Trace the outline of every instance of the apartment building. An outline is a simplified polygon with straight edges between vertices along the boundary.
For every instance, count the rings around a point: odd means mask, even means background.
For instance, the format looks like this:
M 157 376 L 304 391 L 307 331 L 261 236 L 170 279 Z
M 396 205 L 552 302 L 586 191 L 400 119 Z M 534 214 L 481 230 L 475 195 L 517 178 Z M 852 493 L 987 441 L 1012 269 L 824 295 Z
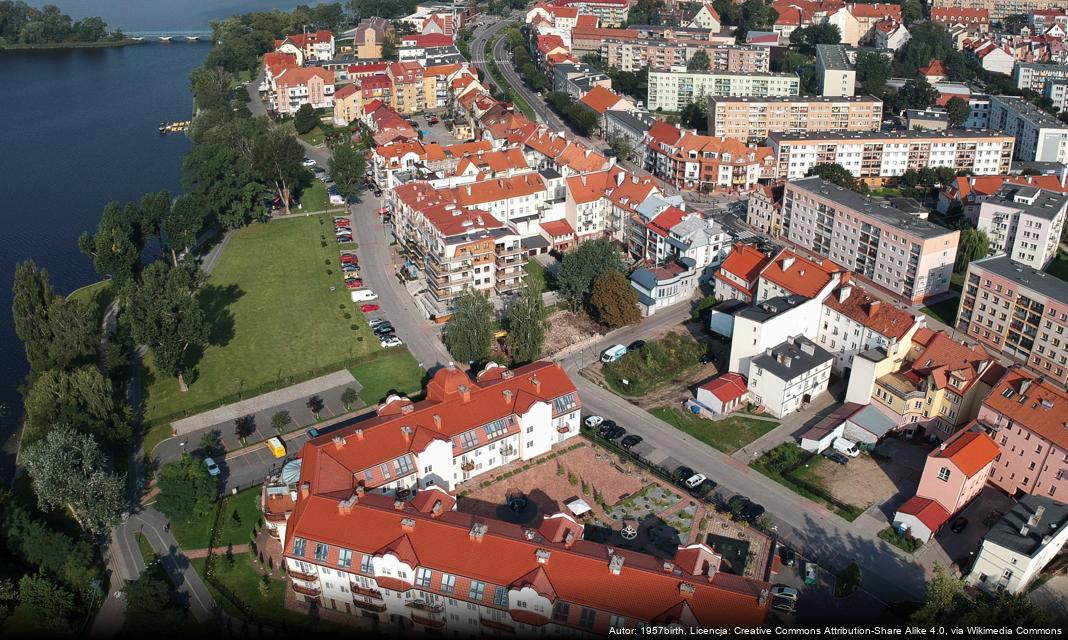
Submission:
M 394 33 L 394 29 L 389 20 L 379 17 L 371 17 L 362 19 L 353 32 L 353 41 L 354 51 L 357 59 L 366 60 L 376 60 L 382 58 L 382 48 L 384 44 Z
M 1018 139 L 1013 157 L 1018 160 L 1068 163 L 1068 125 L 1022 98 L 1011 96 L 990 96 L 990 127 L 1014 136 Z
M 296 57 L 298 66 L 314 61 L 325 61 L 332 60 L 335 56 L 335 43 L 333 31 L 328 30 L 320 30 L 298 34 L 288 35 L 282 39 L 274 41 L 274 50 L 292 54 Z
M 700 135 L 679 129 L 663 121 L 658 121 L 649 130 L 646 136 L 646 168 L 657 176 L 679 189 L 721 192 L 747 192 L 753 189 L 760 180 L 770 178 L 774 173 L 774 161 L 772 151 L 766 147 L 749 147 L 737 139 Z
M 1018 62 L 1013 70 L 1013 82 L 1018 89 L 1028 89 L 1042 94 L 1047 82 L 1058 80 L 1068 80 L 1068 66 L 1060 66 L 1032 63 Z
M 1068 505 L 1040 496 L 1024 496 L 988 531 L 976 556 L 970 572 L 964 579 L 967 583 L 995 596 L 1002 591 L 1025 596 L 1045 567 L 1058 556 L 1068 542 Z
M 989 32 L 990 20 L 989 10 L 984 9 L 976 9 L 956 7 L 935 7 L 930 10 L 930 20 L 941 24 L 947 28 L 957 25 L 961 25 L 971 30 L 984 33 Z
M 392 108 L 399 113 L 406 115 L 413 114 L 420 112 L 426 107 L 424 69 L 418 62 L 396 62 L 388 65 L 386 73 L 392 84 Z
M 630 5 L 627 0 L 556 0 L 552 3 L 557 6 L 577 9 L 577 14 L 594 15 L 602 27 L 617 27 L 625 24 L 629 13 Z
M 903 174 L 907 170 L 942 166 L 974 175 L 995 175 L 1008 173 L 1012 161 L 1015 137 L 996 131 L 953 130 L 942 132 L 915 131 L 789 134 L 772 132 L 769 136 L 769 143 L 776 156 L 778 178 L 793 180 L 804 177 L 810 168 L 818 164 L 837 163 L 870 184 L 880 185 Z
M 972 348 L 955 340 L 944 332 L 921 328 L 914 333 L 911 347 L 904 356 L 904 364 L 874 379 L 870 402 L 895 421 L 901 431 L 910 436 L 931 436 L 944 440 L 975 419 L 980 412 L 980 405 L 1005 372 L 1004 368 L 981 347 Z M 860 357 L 855 359 L 849 385 L 854 386 L 853 376 L 869 377 L 872 370 L 863 364 L 864 360 Z
M 990 20 L 998 21 L 1015 14 L 1028 14 L 1038 10 L 1054 9 L 1063 7 L 1063 0 L 1008 0 L 1004 1 L 992 0 L 931 0 L 930 9 L 958 8 L 962 9 L 987 10 Z
M 960 203 L 964 215 L 975 223 L 978 219 L 979 207 L 983 201 L 998 192 L 1003 186 L 1012 184 L 1027 185 L 1048 191 L 1063 192 L 1068 191 L 1068 187 L 1064 183 L 1064 177 L 1055 175 L 1004 176 L 962 176 L 957 178 L 955 182 L 944 186 L 940 192 L 937 210 L 943 214 L 947 213 L 952 203 Z
M 756 185 L 750 197 L 746 211 L 746 222 L 762 232 L 775 236 L 782 235 L 782 202 L 784 187 L 782 183 L 768 185 Z
M 781 235 L 802 248 L 827 258 L 851 271 L 857 276 L 905 299 L 917 302 L 948 291 L 960 233 L 914 217 L 880 200 L 865 197 L 816 177 L 788 182 L 785 187 L 782 210 L 783 228 Z
M 1047 98 L 1052 102 L 1052 106 L 1060 111 L 1068 110 L 1068 80 L 1051 80 L 1046 82 L 1043 91 L 1043 96 Z
M 718 301 L 736 300 L 747 303 L 751 303 L 755 300 L 759 276 L 764 267 L 770 262 L 771 258 L 750 244 L 735 244 L 730 251 L 715 274 L 714 293 Z
M 822 44 L 817 46 L 817 69 L 816 76 L 821 96 L 853 96 L 856 92 L 856 70 L 854 64 L 848 58 L 846 47 L 842 45 L 830 45 Z
M 990 240 L 990 255 L 1006 254 L 1013 260 L 1025 266 L 1041 270 L 1056 256 L 1068 205 L 1068 195 L 1059 192 L 1047 191 L 1028 185 L 1006 184 L 980 204 L 977 225 L 978 229 L 985 232 Z
M 921 313 L 913 315 L 873 296 L 852 282 L 843 283 L 823 301 L 823 308 L 815 341 L 834 355 L 832 370 L 848 378 L 854 357 L 859 353 L 873 349 L 893 351 L 898 344 L 908 344 L 916 331 L 926 325 L 926 316 Z
M 851 97 L 782 97 L 761 99 L 745 97 L 713 96 L 708 99 L 708 135 L 736 138 L 745 142 L 763 142 L 771 132 L 782 132 L 792 134 L 839 131 L 876 131 L 880 130 L 883 114 L 882 101 L 873 96 Z
M 650 111 L 661 110 L 676 113 L 692 102 L 699 101 L 708 96 L 743 96 L 758 97 L 799 95 L 800 81 L 795 73 L 741 73 L 702 71 L 689 71 L 684 67 L 676 67 L 669 70 L 648 70 L 648 107 Z
M 1011 356 L 1038 374 L 1060 385 L 1068 384 L 1068 283 L 1039 270 L 1021 265 L 1003 255 L 974 261 L 969 264 L 955 325 L 958 331 L 966 333 L 989 350 Z
M 1029 494 L 1051 498 L 1063 503 L 1068 492 L 1068 431 L 1065 414 L 1068 409 L 1068 394 L 1046 377 L 1014 367 L 1002 378 L 982 404 L 978 418 L 1001 449 L 1002 455 L 990 479 L 991 483 L 1011 496 L 1020 497 Z
M 332 109 L 334 92 L 334 75 L 332 71 L 314 67 L 291 67 L 283 70 L 273 81 L 275 89 L 270 95 L 271 108 L 280 115 L 293 115 L 305 103 L 316 109 Z
M 765 72 L 769 70 L 770 55 L 768 48 L 745 45 L 735 45 L 717 44 L 706 40 L 675 38 L 607 38 L 602 41 L 600 54 L 608 66 L 625 71 L 640 71 L 647 67 L 655 69 L 669 69 L 673 67 L 685 66 L 698 51 L 704 51 L 709 59 L 709 70 L 742 73 Z
M 799 335 L 768 349 L 765 352 L 753 358 L 749 369 L 748 386 L 751 402 L 763 406 L 768 413 L 779 419 L 802 408 L 814 398 L 827 390 L 832 366 L 833 356 L 807 338 Z

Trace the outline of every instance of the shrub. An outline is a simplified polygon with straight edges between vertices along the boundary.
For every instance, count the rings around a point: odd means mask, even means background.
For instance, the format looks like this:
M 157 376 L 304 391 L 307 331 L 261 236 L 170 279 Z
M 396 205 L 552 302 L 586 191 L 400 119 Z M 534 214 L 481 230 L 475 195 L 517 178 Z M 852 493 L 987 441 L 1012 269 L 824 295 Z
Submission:
M 849 596 L 856 590 L 860 583 L 861 579 L 861 571 L 859 567 L 856 563 L 852 563 L 838 574 L 835 582 L 834 593 L 836 598 L 843 598 Z
M 568 474 L 568 481 L 571 486 L 577 486 L 579 482 L 575 474 L 569 471 Z
M 888 527 L 877 533 L 880 538 L 909 553 L 913 553 L 923 546 L 923 542 L 913 537 L 907 532 L 902 534 L 892 527 Z
M 565 472 L 564 471 L 563 466 L 558 462 L 557 461 L 556 468 L 556 474 L 559 476 L 563 476 Z
M 660 339 L 647 342 L 643 347 L 629 352 L 619 361 L 605 365 L 604 374 L 609 386 L 618 391 L 624 391 L 630 395 L 643 395 L 678 374 L 696 365 L 705 351 L 705 347 L 688 335 L 677 333 L 671 333 Z M 622 379 L 628 380 L 628 385 L 623 385 Z

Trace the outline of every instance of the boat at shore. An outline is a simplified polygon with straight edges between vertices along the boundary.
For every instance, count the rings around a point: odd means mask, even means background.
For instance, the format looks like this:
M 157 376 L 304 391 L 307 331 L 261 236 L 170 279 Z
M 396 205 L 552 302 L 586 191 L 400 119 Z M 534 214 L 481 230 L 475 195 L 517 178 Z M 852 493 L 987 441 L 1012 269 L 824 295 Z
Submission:
M 177 122 L 163 123 L 161 122 L 158 128 L 160 134 L 180 132 L 187 130 L 191 122 L 192 121 L 175 121 Z

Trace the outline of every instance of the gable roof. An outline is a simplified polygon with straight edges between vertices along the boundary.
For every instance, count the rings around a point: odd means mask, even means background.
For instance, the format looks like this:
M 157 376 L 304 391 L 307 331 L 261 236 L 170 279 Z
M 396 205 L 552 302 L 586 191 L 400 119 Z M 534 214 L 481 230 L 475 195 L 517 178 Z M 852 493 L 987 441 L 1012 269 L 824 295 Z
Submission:
M 747 282 L 753 282 L 771 259 L 755 246 L 750 244 L 736 243 L 722 264 L 720 268 L 743 279 Z
M 843 272 L 843 269 L 829 260 L 823 260 L 821 264 L 808 259 L 789 249 L 784 249 L 768 263 L 760 273 L 760 277 L 766 279 L 791 293 L 809 298 L 813 298 L 831 281 L 833 273 Z
M 610 89 L 608 89 L 601 85 L 597 85 L 579 100 L 580 102 L 599 114 L 604 114 L 604 112 L 618 104 L 624 98 Z
M 957 433 L 941 444 L 939 448 L 932 451 L 927 456 L 932 459 L 942 459 L 950 461 L 967 476 L 971 477 L 977 474 L 1000 455 L 1000 450 L 994 441 L 984 432 L 966 429 Z
M 722 403 L 728 403 L 744 396 L 747 392 L 747 382 L 745 377 L 738 373 L 728 372 L 698 387 L 707 390 L 717 397 Z
M 914 358 L 908 374 L 913 379 L 930 378 L 936 389 L 949 389 L 959 394 L 964 394 L 977 382 L 982 381 L 993 386 L 1004 372 L 1004 368 L 980 345 L 974 347 L 958 342 L 942 331 L 933 331 L 927 328 L 921 328 L 913 335 L 913 345 L 909 356 Z
M 1014 366 L 1010 369 L 992 390 L 984 401 L 983 405 L 1012 420 L 1015 426 L 1025 428 L 1064 449 L 1068 448 L 1068 394 L 1037 375 Z
M 917 321 L 912 315 L 887 302 L 879 300 L 854 284 L 848 283 L 840 287 L 824 300 L 825 306 L 888 338 L 900 340 Z
M 913 496 L 898 509 L 898 513 L 902 513 L 914 516 L 922 522 L 930 531 L 935 532 L 949 519 L 950 514 L 941 504 L 934 500 L 917 496 Z

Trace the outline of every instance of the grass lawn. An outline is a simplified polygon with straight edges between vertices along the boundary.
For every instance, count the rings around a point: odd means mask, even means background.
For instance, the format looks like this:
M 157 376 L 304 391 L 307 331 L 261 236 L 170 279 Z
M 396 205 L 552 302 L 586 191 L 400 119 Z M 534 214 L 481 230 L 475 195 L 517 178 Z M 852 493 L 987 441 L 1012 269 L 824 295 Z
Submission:
M 333 209 L 343 209 L 338 205 L 330 205 L 326 184 L 316 178 L 312 184 L 301 194 L 301 209 L 293 211 L 294 213 L 307 212 L 315 212 Z
M 312 145 L 318 146 L 324 143 L 325 139 L 325 133 L 321 127 L 317 126 L 309 132 L 304 134 L 298 134 L 300 139 Z
M 960 299 L 957 297 L 949 298 L 940 302 L 921 308 L 922 312 L 951 327 L 954 326 Z
M 139 532 L 137 535 L 138 546 L 144 563 L 147 566 L 155 560 L 156 556 L 147 538 L 143 533 Z
M 324 216 L 302 216 L 251 225 L 235 232 L 200 296 L 211 328 L 210 344 L 199 359 L 196 375 L 188 376 L 189 391 L 180 393 L 176 379 L 153 370 L 151 353 L 145 359 L 147 383 L 146 420 L 166 434 L 148 434 L 146 443 L 169 438 L 169 421 L 260 394 L 350 366 L 381 349 L 343 285 L 337 267 L 338 247 L 333 237 L 331 220 Z
M 771 421 L 735 416 L 719 421 L 713 421 L 685 412 L 673 407 L 660 407 L 652 409 L 650 413 L 688 434 L 725 453 L 730 454 L 775 428 L 780 423 Z
M 421 392 L 425 373 L 411 353 L 404 349 L 390 349 L 377 358 L 368 360 L 350 368 L 352 374 L 362 386 L 359 396 L 366 405 L 373 406 L 384 399 L 392 390 L 412 397 Z
M 260 519 L 259 498 L 260 493 L 258 485 L 225 499 L 219 521 L 221 531 L 218 544 L 224 548 L 228 545 L 248 544 L 252 528 Z M 214 517 L 214 510 L 204 515 L 187 522 L 171 522 L 171 532 L 184 550 L 206 549 L 210 543 L 211 527 Z M 237 510 L 239 520 L 235 521 L 231 515 Z
M 1068 254 L 1060 250 L 1057 255 L 1050 263 L 1045 270 L 1048 273 L 1063 280 L 1068 280 Z
M 862 514 L 864 510 L 856 506 L 840 502 L 828 495 L 813 474 L 814 468 L 825 462 L 824 458 L 803 450 L 793 442 L 780 444 L 748 465 L 805 498 L 823 504 L 847 521 L 852 522 Z
M 102 319 L 105 311 L 114 299 L 114 294 L 110 286 L 110 280 L 102 280 L 76 290 L 67 296 L 69 300 L 77 300 L 88 303 L 97 310 L 98 317 Z

